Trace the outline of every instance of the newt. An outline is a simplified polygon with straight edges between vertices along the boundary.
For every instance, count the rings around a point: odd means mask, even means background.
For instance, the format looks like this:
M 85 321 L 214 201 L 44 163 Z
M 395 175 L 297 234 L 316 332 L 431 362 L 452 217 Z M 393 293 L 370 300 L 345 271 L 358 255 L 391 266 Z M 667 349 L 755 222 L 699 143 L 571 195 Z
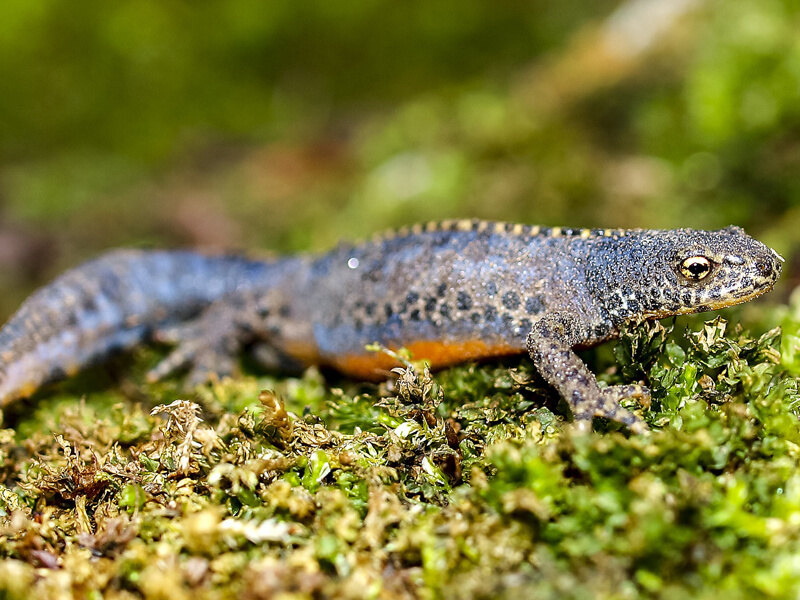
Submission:
M 266 368 L 288 368 L 323 364 L 358 379 L 385 379 L 396 364 L 388 354 L 366 351 L 365 346 L 377 342 L 391 349 L 406 348 L 436 369 L 469 360 L 528 353 L 540 375 L 566 399 L 576 422 L 587 428 L 595 415 L 617 420 L 638 434 L 648 428 L 642 419 L 619 404 L 628 397 L 648 399 L 648 389 L 637 385 L 602 387 L 574 350 L 614 338 L 626 322 L 713 310 L 748 301 L 770 290 L 781 272 L 781 256 L 733 225 L 720 230 L 638 230 L 553 228 L 477 220 L 451 220 L 405 228 L 360 244 L 343 244 L 328 253 L 259 260 L 238 256 L 209 256 L 189 251 L 117 250 L 74 268 L 31 295 L 0 330 L 0 407 L 32 394 L 44 384 L 70 375 L 117 352 L 151 341 L 176 345 L 148 376 L 154 381 L 184 369 L 191 385 L 235 372 L 238 355 L 248 347 Z

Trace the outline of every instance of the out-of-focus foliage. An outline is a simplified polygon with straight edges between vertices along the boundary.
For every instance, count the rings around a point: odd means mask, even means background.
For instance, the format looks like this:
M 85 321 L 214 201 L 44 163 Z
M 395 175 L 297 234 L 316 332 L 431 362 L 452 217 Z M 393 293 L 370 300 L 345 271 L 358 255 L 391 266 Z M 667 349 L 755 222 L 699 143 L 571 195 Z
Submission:
M 103 249 L 124 244 L 182 244 L 252 250 L 324 249 L 340 240 L 411 221 L 458 216 L 476 216 L 548 224 L 657 227 L 741 225 L 793 258 L 800 211 L 798 129 L 800 121 L 800 6 L 789 0 L 707 0 L 600 2 L 393 2 L 378 0 L 354 3 L 237 1 L 216 3 L 13 1 L 5 3 L 0 30 L 0 264 L 5 293 L 1 306 L 8 313 L 34 284 Z M 793 259 L 788 277 L 798 281 Z
M 127 0 L 112 3 L 90 0 L 77 5 L 61 0 L 10 0 L 4 4 L 4 18 L 0 26 L 0 50 L 6 58 L 1 66 L 0 108 L 7 124 L 0 133 L 0 146 L 5 157 L 28 157 L 86 148 L 146 161 L 173 157 L 195 138 L 228 138 L 232 141 L 263 142 L 276 135 L 299 134 L 319 135 L 330 111 L 391 101 L 488 72 L 503 73 L 560 42 L 560 31 L 568 31 L 586 19 L 602 15 L 615 5 L 609 0 L 588 7 L 574 0 L 563 1 L 558 10 L 548 10 L 547 2 L 510 0 L 498 3 L 479 2 L 464 6 L 454 2 L 429 3 L 418 0 L 399 4 L 378 0 L 336 5 L 320 0 L 306 2 L 238 0 L 223 3 L 159 2 L 148 0 Z
M 5 412 L 14 427 L 0 433 L 0 596 L 159 598 L 711 598 L 796 597 L 800 584 L 800 453 L 800 297 L 794 289 L 800 280 L 800 3 L 793 0 L 424 1 L 296 2 L 245 0 L 205 2 L 5 0 L 0 26 L 0 309 L 9 313 L 33 287 L 81 259 L 117 245 L 186 245 L 262 252 L 328 248 L 338 240 L 413 221 L 463 216 L 576 226 L 706 227 L 740 224 L 788 258 L 777 292 L 717 319 L 631 327 L 618 343 L 582 354 L 605 385 L 644 380 L 654 391 L 649 409 L 630 403 L 653 428 L 648 435 L 629 437 L 620 425 L 596 419 L 594 434 L 575 435 L 565 406 L 523 360 L 456 367 L 431 377 L 423 368 L 405 369 L 395 384 L 367 385 L 308 372 L 300 379 L 241 377 L 182 394 L 177 380 L 146 386 L 143 374 L 159 357 L 151 350 L 88 372 Z

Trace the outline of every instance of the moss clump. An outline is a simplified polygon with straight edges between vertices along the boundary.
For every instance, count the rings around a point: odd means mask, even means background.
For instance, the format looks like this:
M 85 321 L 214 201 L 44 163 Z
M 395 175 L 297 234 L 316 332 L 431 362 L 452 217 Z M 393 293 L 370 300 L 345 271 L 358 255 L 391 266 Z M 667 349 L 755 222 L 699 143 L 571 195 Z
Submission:
M 331 388 L 312 370 L 301 379 L 265 380 L 248 377 L 202 387 L 193 400 L 169 400 L 170 386 L 151 390 L 149 415 L 138 402 L 102 410 L 65 393 L 41 401 L 40 413 L 55 407 L 49 434 L 36 419 L 0 433 L 2 528 L 0 535 L 0 593 L 9 598 L 71 594 L 88 597 L 203 598 L 360 598 L 631 597 L 785 597 L 800 584 L 800 453 L 798 449 L 798 327 L 792 310 L 786 312 L 783 337 L 779 328 L 754 337 L 716 317 L 677 337 L 673 325 L 643 324 L 626 331 L 613 354 L 587 354 L 607 384 L 646 379 L 654 393 L 650 410 L 637 407 L 653 428 L 647 435 L 631 436 L 616 423 L 596 421 L 596 433 L 578 434 L 569 426 L 567 408 L 542 384 L 527 361 L 457 367 L 433 377 L 424 366 L 408 362 L 395 380 L 378 386 Z M 135 360 L 133 380 L 151 359 Z

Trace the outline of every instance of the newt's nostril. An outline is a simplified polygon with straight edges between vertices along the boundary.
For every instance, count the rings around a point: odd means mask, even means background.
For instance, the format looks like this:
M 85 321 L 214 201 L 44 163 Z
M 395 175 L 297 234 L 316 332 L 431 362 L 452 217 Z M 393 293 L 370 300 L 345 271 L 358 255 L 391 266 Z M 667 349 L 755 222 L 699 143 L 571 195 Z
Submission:
M 764 259 L 757 261 L 755 265 L 757 269 L 762 275 L 767 276 L 771 275 L 774 269 L 772 261 L 768 259 Z

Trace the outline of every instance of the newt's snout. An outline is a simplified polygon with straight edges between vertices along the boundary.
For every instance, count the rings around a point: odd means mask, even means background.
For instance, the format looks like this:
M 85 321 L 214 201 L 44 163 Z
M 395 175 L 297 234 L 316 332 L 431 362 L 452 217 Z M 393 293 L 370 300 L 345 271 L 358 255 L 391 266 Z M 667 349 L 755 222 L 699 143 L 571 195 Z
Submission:
M 770 248 L 771 255 L 762 258 L 756 261 L 755 266 L 756 268 L 763 277 L 774 282 L 779 278 L 782 270 L 782 263 L 784 259 L 776 252 Z
M 763 247 L 757 255 L 751 259 L 748 275 L 745 271 L 742 275 L 741 287 L 743 292 L 746 291 L 748 279 L 752 279 L 752 287 L 754 292 L 758 295 L 771 289 L 779 278 L 782 270 L 782 264 L 783 258 L 776 252 L 772 249 L 757 242 L 754 242 Z

